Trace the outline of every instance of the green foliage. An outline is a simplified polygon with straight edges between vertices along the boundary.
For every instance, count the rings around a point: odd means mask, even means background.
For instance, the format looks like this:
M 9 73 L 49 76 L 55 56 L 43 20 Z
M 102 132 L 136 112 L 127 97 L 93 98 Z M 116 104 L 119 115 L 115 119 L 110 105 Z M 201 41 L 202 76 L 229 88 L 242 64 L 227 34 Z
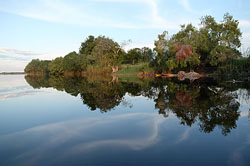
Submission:
M 154 42 L 155 48 L 153 49 L 157 52 L 157 56 L 161 56 L 160 57 L 165 55 L 167 53 L 168 49 L 168 39 L 167 41 L 166 37 L 168 34 L 167 30 L 166 32 L 165 30 L 162 34 L 158 35 L 158 40 Z
M 177 65 L 174 59 L 170 59 L 166 61 L 166 65 L 168 69 L 168 71 L 172 71 L 173 69 L 177 67 Z
M 154 54 L 153 50 L 151 48 L 147 47 L 142 47 L 144 48 L 141 48 L 142 61 L 145 62 L 149 62 L 153 60 Z
M 91 56 L 91 60 L 93 60 L 96 65 L 103 66 L 115 66 L 119 64 L 120 62 L 120 54 L 122 51 L 122 50 L 118 43 L 113 41 L 113 40 L 104 36 L 99 36 L 96 40 L 96 44 L 94 48 L 93 49 Z
M 50 74 L 55 75 L 60 75 L 64 73 L 63 62 L 64 59 L 61 57 L 59 57 L 53 60 L 52 61 L 49 65 L 48 68 L 50 72 Z
M 80 72 L 86 69 L 86 65 L 87 65 L 86 61 L 83 55 L 79 55 L 74 51 L 66 55 L 63 59 L 63 69 L 64 71 L 73 72 Z
M 125 54 L 124 50 L 120 47 L 118 43 L 104 36 L 100 36 L 97 38 L 90 36 L 84 41 L 86 42 L 81 43 L 81 46 L 79 50 L 79 55 L 74 51 L 69 53 L 63 58 L 57 58 L 53 60 L 49 67 L 44 66 L 44 62 L 39 60 L 34 60 L 28 64 L 25 70 L 27 73 L 36 72 L 43 72 L 47 74 L 49 73 L 53 75 L 59 75 L 65 72 L 77 72 L 88 71 L 92 73 L 103 73 L 103 71 L 110 73 L 111 67 L 118 66 L 121 62 L 121 58 L 123 54 Z M 98 68 L 101 72 L 96 72 Z M 107 71 L 108 66 L 110 68 Z M 87 67 L 92 66 L 94 67 Z
M 229 13 L 225 14 L 223 19 L 222 22 L 218 23 L 215 20 L 212 16 L 206 16 L 201 19 L 201 23 L 202 27 L 200 28 L 199 37 L 200 41 L 199 42 L 199 50 L 196 51 L 200 54 L 203 65 L 207 65 L 209 64 L 213 66 L 217 66 L 222 63 L 229 59 L 236 58 L 240 56 L 240 54 L 237 48 L 241 47 L 240 38 L 242 34 L 239 29 L 238 26 L 239 23 L 236 19 L 235 21 L 231 15 L 230 17 Z
M 215 66 L 217 67 L 225 62 L 229 59 L 240 58 L 240 53 L 237 49 L 241 46 L 240 39 L 241 35 L 242 35 L 238 26 L 239 22 L 227 13 L 224 16 L 222 21 L 218 24 L 212 16 L 208 16 L 202 17 L 201 22 L 201 26 L 199 29 L 195 28 L 192 24 L 185 25 L 181 25 L 181 30 L 177 33 L 173 35 L 170 39 L 166 39 L 167 32 L 165 31 L 159 36 L 157 41 L 155 41 L 155 46 L 154 50 L 156 51 L 157 55 L 154 60 L 152 65 L 156 67 L 156 71 L 171 71 L 174 69 L 185 70 L 196 69 L 200 65 L 204 67 L 211 66 Z M 190 56 L 188 56 L 187 51 L 188 47 L 192 48 Z M 183 54 L 184 58 L 180 58 L 177 55 Z
M 191 45 L 192 45 L 192 47 L 196 48 L 198 45 L 197 39 L 199 34 L 198 35 L 199 31 L 191 24 L 187 24 L 189 25 L 181 25 L 181 29 L 176 35 L 175 33 L 171 39 L 172 40 L 176 42 L 181 42 L 182 44 Z
M 154 43 L 155 47 L 153 50 L 147 47 L 130 49 L 126 54 L 123 48 L 126 43 L 121 43 L 121 45 L 109 38 L 104 36 L 95 37 L 90 35 L 86 39 L 81 45 L 79 49 L 79 53 L 73 52 L 69 53 L 63 58 L 57 58 L 50 63 L 50 61 L 42 61 L 38 59 L 33 60 L 26 66 L 25 71 L 27 73 L 46 74 L 59 75 L 65 72 L 80 72 L 85 71 L 93 73 L 98 73 L 97 70 L 101 73 L 104 71 L 110 72 L 106 68 L 111 68 L 113 73 L 119 71 L 119 65 L 126 64 L 149 63 L 145 69 L 153 68 L 157 73 L 166 72 L 177 72 L 181 70 L 187 71 L 194 70 L 203 70 L 200 68 L 211 68 L 212 66 L 216 69 L 222 65 L 225 65 L 230 60 L 242 58 L 238 49 L 241 45 L 240 38 L 242 34 L 238 28 L 239 22 L 227 13 L 224 16 L 222 21 L 218 23 L 212 16 L 205 16 L 201 18 L 200 28 L 196 28 L 192 24 L 182 25 L 180 31 L 175 34 L 171 37 L 168 37 L 168 32 L 164 31 L 162 34 L 158 35 L 158 39 Z
M 151 66 L 155 68 L 156 72 L 160 72 L 171 71 L 175 66 L 176 65 L 172 63 L 174 59 L 169 56 L 171 52 L 170 51 L 169 49 L 170 45 L 169 40 L 166 39 L 166 35 L 169 33 L 166 31 L 165 30 L 162 34 L 158 35 L 158 40 L 154 42 L 155 46 L 154 51 L 156 51 L 156 56 L 150 64 Z
M 127 54 L 126 57 L 127 57 L 126 60 L 130 62 L 130 63 L 134 65 L 134 64 L 140 62 L 138 61 L 142 59 L 142 56 L 140 48 L 132 48 L 134 49 L 130 49 Z
M 152 61 L 154 54 L 153 50 L 147 47 L 142 47 L 144 48 L 135 48 L 128 50 L 127 54 L 124 54 L 122 58 L 123 63 L 130 64 L 135 64 L 141 62 L 148 62 Z
M 38 74 L 48 74 L 49 72 L 49 71 L 48 67 L 51 61 L 47 60 L 44 60 L 34 59 L 25 67 L 24 71 L 27 73 Z
M 222 75 L 226 80 L 231 79 L 239 80 L 242 79 L 248 79 L 246 78 L 250 77 L 250 57 L 243 57 L 245 58 L 234 59 L 228 60 L 218 67 L 217 74 Z
M 90 35 L 85 41 L 81 43 L 81 46 L 79 50 L 79 54 L 82 55 L 86 56 L 91 55 L 91 54 L 93 50 L 96 45 L 96 38 L 94 36 Z
M 189 25 L 181 25 L 181 29 L 177 34 L 173 35 L 172 39 L 170 40 L 172 43 L 172 45 L 177 45 L 175 44 L 181 43 L 182 45 L 191 46 L 192 50 L 191 48 L 192 53 L 191 56 L 188 57 L 184 59 L 178 60 L 174 63 L 177 63 L 176 67 L 184 68 L 189 67 L 189 69 L 193 69 L 197 66 L 196 65 L 200 64 L 200 58 L 199 60 L 200 55 L 197 54 L 197 48 L 199 48 L 199 43 L 197 39 L 199 38 L 199 31 L 191 24 L 187 24 Z M 176 52 L 174 50 L 172 53 L 172 56 L 176 56 Z M 172 46 L 172 50 L 176 48 Z

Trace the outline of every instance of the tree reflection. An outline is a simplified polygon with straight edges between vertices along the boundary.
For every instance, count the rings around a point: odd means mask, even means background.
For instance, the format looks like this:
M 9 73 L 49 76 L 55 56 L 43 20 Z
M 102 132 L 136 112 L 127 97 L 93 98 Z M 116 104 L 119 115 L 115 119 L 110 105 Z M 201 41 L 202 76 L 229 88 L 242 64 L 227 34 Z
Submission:
M 88 106 L 92 110 L 100 110 L 101 112 L 105 112 L 112 110 L 123 102 L 131 107 L 132 105 L 127 103 L 124 98 L 125 94 L 129 94 L 131 96 L 143 96 L 154 100 L 156 109 L 158 110 L 160 114 L 167 118 L 170 113 L 175 115 L 180 120 L 180 124 L 190 126 L 194 124 L 198 124 L 202 132 L 209 133 L 213 131 L 217 127 L 221 129 L 223 135 L 227 135 L 232 129 L 237 127 L 236 122 L 240 115 L 239 108 L 240 105 L 238 101 L 237 88 L 222 82 L 219 83 L 213 80 L 205 81 L 207 80 L 197 80 L 191 83 L 187 81 L 182 82 L 163 79 L 150 80 L 136 79 L 120 79 L 109 77 L 86 77 L 82 78 L 62 77 L 38 77 L 26 76 L 25 79 L 33 88 L 52 87 L 60 91 L 64 91 L 73 96 L 77 96 L 79 95 L 84 104 Z
M 194 86 L 195 85 L 178 84 L 173 82 L 169 82 L 166 88 L 159 88 L 160 90 L 158 97 L 155 101 L 160 114 L 163 114 L 164 117 L 167 117 L 169 113 L 173 113 L 177 117 L 180 119 L 181 124 L 190 126 L 196 122 L 199 124 L 201 131 L 208 133 L 214 130 L 216 126 L 220 127 L 223 135 L 227 135 L 232 129 L 237 127 L 236 122 L 240 115 L 239 110 L 240 103 L 237 100 L 237 96 L 236 92 L 232 92 L 227 90 L 223 87 L 212 85 L 203 84 Z
M 81 82 L 80 93 L 81 98 L 83 101 L 83 103 L 89 106 L 91 110 L 95 110 L 98 108 L 102 111 L 106 112 L 107 111 L 112 109 L 120 104 L 126 92 L 125 91 L 121 85 L 116 83 L 105 81 L 100 80 L 96 81 L 89 81 L 85 79 L 84 78 Z

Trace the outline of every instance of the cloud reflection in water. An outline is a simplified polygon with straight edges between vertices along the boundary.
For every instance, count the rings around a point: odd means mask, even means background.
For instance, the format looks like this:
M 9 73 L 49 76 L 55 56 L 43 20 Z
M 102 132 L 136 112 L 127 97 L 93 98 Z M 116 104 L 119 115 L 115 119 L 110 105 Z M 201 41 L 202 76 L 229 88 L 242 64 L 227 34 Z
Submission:
M 13 157 L 9 159 L 10 163 L 15 162 L 15 163 L 30 164 L 40 163 L 44 160 L 54 161 L 59 160 L 60 161 L 77 155 L 90 155 L 94 152 L 115 148 L 128 149 L 138 151 L 146 148 L 158 142 L 159 125 L 164 121 L 164 118 L 154 114 L 148 113 L 133 113 L 135 114 L 130 114 L 114 116 L 103 118 L 95 118 L 79 119 L 44 125 L 32 128 L 0 137 L 0 146 L 5 148 L 0 150 L 1 154 L 5 150 L 10 149 L 16 153 Z M 64 147 L 62 152 L 60 147 Z M 141 117 L 145 120 L 140 121 Z M 127 124 L 135 123 L 129 126 Z

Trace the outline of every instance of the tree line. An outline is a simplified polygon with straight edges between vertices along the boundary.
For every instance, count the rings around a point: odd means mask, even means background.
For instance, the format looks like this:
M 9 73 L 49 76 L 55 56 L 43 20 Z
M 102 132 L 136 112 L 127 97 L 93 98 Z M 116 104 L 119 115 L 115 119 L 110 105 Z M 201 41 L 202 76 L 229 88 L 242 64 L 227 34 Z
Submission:
M 96 37 L 90 35 L 84 42 L 82 42 L 78 53 L 74 51 L 69 53 L 65 56 L 56 58 L 52 61 L 46 60 L 33 59 L 25 68 L 25 72 L 28 73 L 41 74 L 45 74 L 60 75 L 66 72 L 76 72 L 89 71 L 93 66 L 100 70 L 107 69 L 111 69 L 106 72 L 113 72 L 120 69 L 117 68 L 121 64 L 135 64 L 141 62 L 145 62 L 149 63 L 153 58 L 153 50 L 147 47 L 139 48 L 135 48 L 131 49 L 126 52 L 122 46 L 128 44 L 125 42 L 119 45 L 118 43 L 109 38 L 104 36 L 100 36 Z
M 118 72 L 120 64 L 132 64 L 132 65 L 143 62 L 148 64 L 153 69 L 155 73 L 168 73 L 177 72 L 181 70 L 186 71 L 192 70 L 203 73 L 220 70 L 230 62 L 241 59 L 244 67 L 243 71 L 250 71 L 250 67 L 246 64 L 250 63 L 250 58 L 243 58 L 241 53 L 239 50 L 241 43 L 240 38 L 242 34 L 238 26 L 239 22 L 226 12 L 221 22 L 216 22 L 215 18 L 211 16 L 205 16 L 201 18 L 200 27 L 197 28 L 191 24 L 181 25 L 180 31 L 170 37 L 167 31 L 162 32 L 154 43 L 155 47 L 152 49 L 147 47 L 139 48 L 135 48 L 125 51 L 124 47 L 129 43 L 129 41 L 121 43 L 120 44 L 109 38 L 104 36 L 100 36 L 96 37 L 92 36 L 88 36 L 84 42 L 82 42 L 78 52 L 73 51 L 63 57 L 59 57 L 51 61 L 35 59 L 30 62 L 25 68 L 26 73 L 61 75 L 66 72 L 82 72 L 101 71 L 104 73 Z

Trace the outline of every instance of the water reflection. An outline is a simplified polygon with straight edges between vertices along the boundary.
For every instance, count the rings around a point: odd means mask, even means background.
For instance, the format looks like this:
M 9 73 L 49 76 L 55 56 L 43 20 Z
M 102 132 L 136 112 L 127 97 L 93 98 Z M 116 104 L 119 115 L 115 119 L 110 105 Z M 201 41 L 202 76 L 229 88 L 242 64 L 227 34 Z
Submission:
M 197 80 L 193 82 L 185 81 L 181 82 L 177 80 L 157 79 L 142 79 L 134 77 L 130 78 L 104 77 L 86 77 L 82 78 L 62 77 L 38 77 L 26 76 L 25 79 L 33 88 L 45 88 L 52 87 L 60 91 L 64 91 L 73 96 L 77 96 L 80 95 L 83 104 L 88 106 L 92 110 L 99 110 L 102 112 L 106 112 L 112 110 L 121 103 L 129 105 L 125 100 L 124 96 L 128 94 L 131 96 L 143 96 L 154 100 L 156 110 L 167 119 L 169 114 L 173 114 L 180 120 L 180 124 L 190 126 L 197 124 L 202 132 L 209 133 L 213 131 L 216 127 L 220 127 L 222 135 L 227 135 L 233 129 L 237 127 L 236 122 L 240 116 L 239 106 L 240 108 L 238 89 L 245 89 L 247 93 L 244 96 L 245 100 L 248 100 L 250 95 L 249 85 L 245 83 L 234 84 L 229 82 L 217 81 L 211 78 Z
M 163 120 L 163 119 L 151 114 L 143 113 L 119 115 L 113 117 L 99 118 L 82 118 L 44 125 L 31 128 L 18 132 L 13 133 L 0 137 L 0 153 L 7 157 L 3 160 L 9 159 L 7 163 L 3 163 L 3 165 L 16 165 L 17 162 L 20 165 L 35 165 L 39 163 L 39 165 L 56 165 L 73 165 L 95 165 L 93 162 L 98 162 L 93 154 L 103 153 L 103 155 L 108 155 L 112 154 L 112 151 L 108 153 L 104 152 L 107 148 L 118 149 L 116 150 L 124 149 L 136 151 L 142 150 L 152 146 L 158 142 L 157 138 L 159 133 L 159 127 Z M 15 154 L 13 159 L 3 152 L 7 151 L 11 151 Z M 121 130 L 117 130 L 114 133 L 115 128 L 114 126 L 127 126 Z M 133 127 L 128 127 L 128 123 L 134 123 Z M 88 157 L 92 159 L 92 164 L 89 164 Z M 139 122 L 141 117 L 145 120 L 143 122 Z M 103 160 L 103 156 L 100 156 L 99 160 Z M 70 159 L 72 158 L 78 159 L 76 161 Z M 50 164 L 45 163 L 49 160 Z M 129 135 L 126 133 L 132 133 Z
M 10 100 L 21 97 L 34 95 L 38 93 L 41 93 L 42 91 L 35 90 L 27 84 L 23 78 L 23 75 L 0 75 L 0 101 Z

